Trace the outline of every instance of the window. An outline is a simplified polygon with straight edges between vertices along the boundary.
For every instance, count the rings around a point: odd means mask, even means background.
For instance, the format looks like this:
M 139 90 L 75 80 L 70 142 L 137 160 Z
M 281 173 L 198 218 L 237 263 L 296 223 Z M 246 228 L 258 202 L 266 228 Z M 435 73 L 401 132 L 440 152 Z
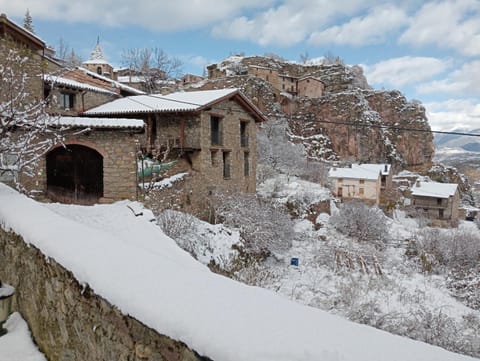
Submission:
M 74 103 L 75 95 L 72 93 L 60 93 L 60 105 L 62 109 L 67 109 L 65 110 L 73 109 L 74 107 Z
M 214 150 L 216 151 L 211 151 L 211 164 L 213 167 L 217 167 L 219 162 L 218 157 L 218 151 Z
M 365 182 L 365 180 L 364 179 L 360 179 L 359 182 L 360 184 L 364 184 Z
M 250 153 L 246 152 L 244 154 L 244 176 L 247 177 L 249 176 L 249 154 Z
M 364 195 L 364 188 L 360 187 L 359 190 L 359 195 L 362 196 Z
M 337 194 L 338 197 L 342 197 L 343 195 L 343 189 L 342 187 L 338 187 Z
M 438 206 L 442 205 L 442 199 L 441 198 L 437 198 L 437 205 L 440 205 Z
M 223 175 L 224 179 L 230 179 L 231 175 L 230 168 L 230 152 L 223 152 Z
M 241 147 L 248 147 L 249 145 L 248 130 L 247 125 L 248 127 L 248 123 L 246 122 L 241 122 L 240 125 L 240 139 Z
M 98 66 L 97 69 L 97 74 L 102 75 L 102 67 Z
M 211 144 L 214 145 L 222 145 L 221 128 L 221 118 L 217 116 L 211 116 L 210 120 L 211 132 Z
M 444 210 L 443 209 L 439 209 L 439 219 L 443 219 L 444 217 Z
M 343 178 L 338 178 L 338 183 L 342 183 L 343 182 Z

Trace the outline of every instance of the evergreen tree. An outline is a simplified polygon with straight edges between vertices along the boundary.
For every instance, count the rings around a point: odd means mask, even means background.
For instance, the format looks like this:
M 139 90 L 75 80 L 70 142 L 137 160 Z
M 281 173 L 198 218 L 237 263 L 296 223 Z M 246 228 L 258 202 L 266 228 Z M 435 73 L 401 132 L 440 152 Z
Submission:
M 32 33 L 35 33 L 33 24 L 33 20 L 30 14 L 30 13 L 28 8 L 26 12 L 24 17 L 23 26 L 24 28 Z

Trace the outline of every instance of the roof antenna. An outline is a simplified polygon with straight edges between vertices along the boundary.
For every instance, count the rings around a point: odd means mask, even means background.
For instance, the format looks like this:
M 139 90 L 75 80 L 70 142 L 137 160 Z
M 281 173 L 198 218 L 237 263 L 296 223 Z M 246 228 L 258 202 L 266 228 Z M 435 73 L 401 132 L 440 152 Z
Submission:
M 99 45 L 100 39 L 99 35 L 97 35 L 97 45 Z

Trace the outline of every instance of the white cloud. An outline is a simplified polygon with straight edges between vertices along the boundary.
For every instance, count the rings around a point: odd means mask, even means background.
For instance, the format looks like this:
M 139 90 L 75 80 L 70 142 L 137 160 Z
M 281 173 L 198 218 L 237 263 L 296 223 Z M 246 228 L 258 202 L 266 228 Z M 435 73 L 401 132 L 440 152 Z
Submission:
M 418 46 L 425 46 L 433 44 L 439 46 L 437 47 L 455 49 L 462 54 L 470 56 L 480 54 L 480 21 L 478 20 L 480 16 L 480 1 L 476 0 L 446 0 L 444 1 L 435 1 L 425 4 L 418 12 L 411 21 L 410 27 L 403 33 L 399 39 L 400 43 Z
M 290 46 L 305 40 L 310 33 L 330 24 L 338 17 L 351 16 L 357 12 L 368 8 L 377 1 L 371 0 L 347 0 L 335 2 L 327 0 L 282 0 L 279 5 L 250 16 L 242 16 L 224 21 L 213 28 L 212 34 L 219 37 L 241 40 L 248 40 L 263 45 L 271 45 Z
M 390 85 L 394 87 L 401 87 L 406 85 L 413 84 L 430 79 L 434 76 L 440 74 L 446 70 L 449 65 L 449 61 L 445 61 L 440 59 L 429 57 L 416 57 L 406 56 L 382 61 L 370 66 L 363 66 L 369 83 L 373 85 Z
M 480 105 L 476 99 L 454 99 L 443 102 L 424 103 L 430 124 L 433 130 L 474 129 L 480 128 Z
M 111 26 L 132 25 L 142 26 L 149 29 L 170 31 L 196 28 L 208 25 L 239 14 L 243 9 L 256 9 L 268 7 L 274 0 L 264 0 L 261 4 L 256 0 L 242 0 L 241 2 L 228 0 L 209 0 L 195 1 L 187 0 L 165 1 L 137 0 L 85 0 L 81 1 L 53 0 L 22 0 L 18 1 L 6 0 L 0 0 L 0 10 L 11 17 L 16 16 L 23 17 L 27 8 L 29 9 L 33 19 L 58 20 L 76 22 L 82 22 L 104 24 Z
M 432 81 L 418 86 L 417 91 L 421 94 L 428 94 L 441 93 L 459 96 L 473 96 L 480 97 L 480 60 L 476 60 L 464 64 L 461 68 L 454 71 L 445 78 L 446 79 Z
M 373 8 L 366 16 L 353 18 L 348 22 L 341 25 L 337 25 L 321 31 L 313 32 L 309 38 L 309 42 L 315 45 L 321 45 L 330 43 L 344 45 L 354 45 L 356 46 L 381 43 L 393 32 L 397 30 L 406 24 L 408 20 L 407 16 L 403 10 L 393 5 L 386 5 Z

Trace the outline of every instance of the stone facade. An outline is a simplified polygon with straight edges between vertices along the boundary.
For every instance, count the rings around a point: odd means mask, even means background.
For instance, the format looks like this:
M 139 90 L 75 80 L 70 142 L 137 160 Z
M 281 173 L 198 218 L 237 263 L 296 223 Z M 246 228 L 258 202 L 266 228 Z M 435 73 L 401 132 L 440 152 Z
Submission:
M 118 96 L 113 93 L 101 92 L 96 92 L 90 91 L 86 92 L 79 89 L 75 89 L 58 85 L 50 91 L 50 95 L 52 99 L 49 104 L 49 111 L 53 114 L 61 114 L 67 116 L 75 116 L 87 110 L 118 98 Z M 61 98 L 65 96 L 69 97 L 73 105 L 69 107 L 65 107 L 61 100 Z
M 204 111 L 197 115 L 186 115 L 181 117 L 172 115 L 157 115 L 156 124 L 157 142 L 161 145 L 170 143 L 172 151 L 172 156 L 179 161 L 175 167 L 170 169 L 164 177 L 182 172 L 188 172 L 189 176 L 180 184 L 183 194 L 179 194 L 177 186 L 173 190 L 153 192 L 158 194 L 154 197 L 158 203 L 163 205 L 148 204 L 154 208 L 163 209 L 172 204 L 174 208 L 181 208 L 204 219 L 208 219 L 210 213 L 209 204 L 211 197 L 221 193 L 240 192 L 254 193 L 256 189 L 256 140 L 257 124 L 255 118 L 251 115 L 235 100 L 225 100 L 213 105 L 208 111 Z M 212 134 L 212 122 L 218 122 L 218 133 Z M 217 138 L 212 140 L 212 136 Z
M 97 152 L 100 154 L 103 160 L 103 196 L 98 200 L 102 202 L 109 202 L 124 199 L 136 200 L 137 196 L 137 168 L 136 155 L 140 141 L 144 135 L 136 131 L 131 130 L 109 129 L 94 129 L 89 131 L 76 134 L 71 130 L 66 134 L 64 143 L 67 147 L 70 145 L 79 145 Z M 47 195 L 47 174 L 46 157 L 41 157 L 37 165 L 34 177 L 22 176 L 21 181 L 25 187 L 38 197 L 42 197 Z M 63 145 L 58 144 L 51 151 Z M 48 197 L 55 197 L 55 194 Z M 78 203 L 83 203 L 80 199 Z
M 325 89 L 324 83 L 321 80 L 314 77 L 309 76 L 298 80 L 297 87 L 297 91 L 299 96 L 308 97 L 312 98 L 315 97 L 322 97 Z
M 184 344 L 162 335 L 131 317 L 123 314 L 106 300 L 97 295 L 86 285 L 79 284 L 72 274 L 54 260 L 46 258 L 38 249 L 25 243 L 22 238 L 12 233 L 7 233 L 0 227 L 0 279 L 14 286 L 16 290 L 13 301 L 13 310 L 18 311 L 27 322 L 35 342 L 50 361 L 103 361 L 107 360 L 126 361 L 194 361 L 202 359 Z

